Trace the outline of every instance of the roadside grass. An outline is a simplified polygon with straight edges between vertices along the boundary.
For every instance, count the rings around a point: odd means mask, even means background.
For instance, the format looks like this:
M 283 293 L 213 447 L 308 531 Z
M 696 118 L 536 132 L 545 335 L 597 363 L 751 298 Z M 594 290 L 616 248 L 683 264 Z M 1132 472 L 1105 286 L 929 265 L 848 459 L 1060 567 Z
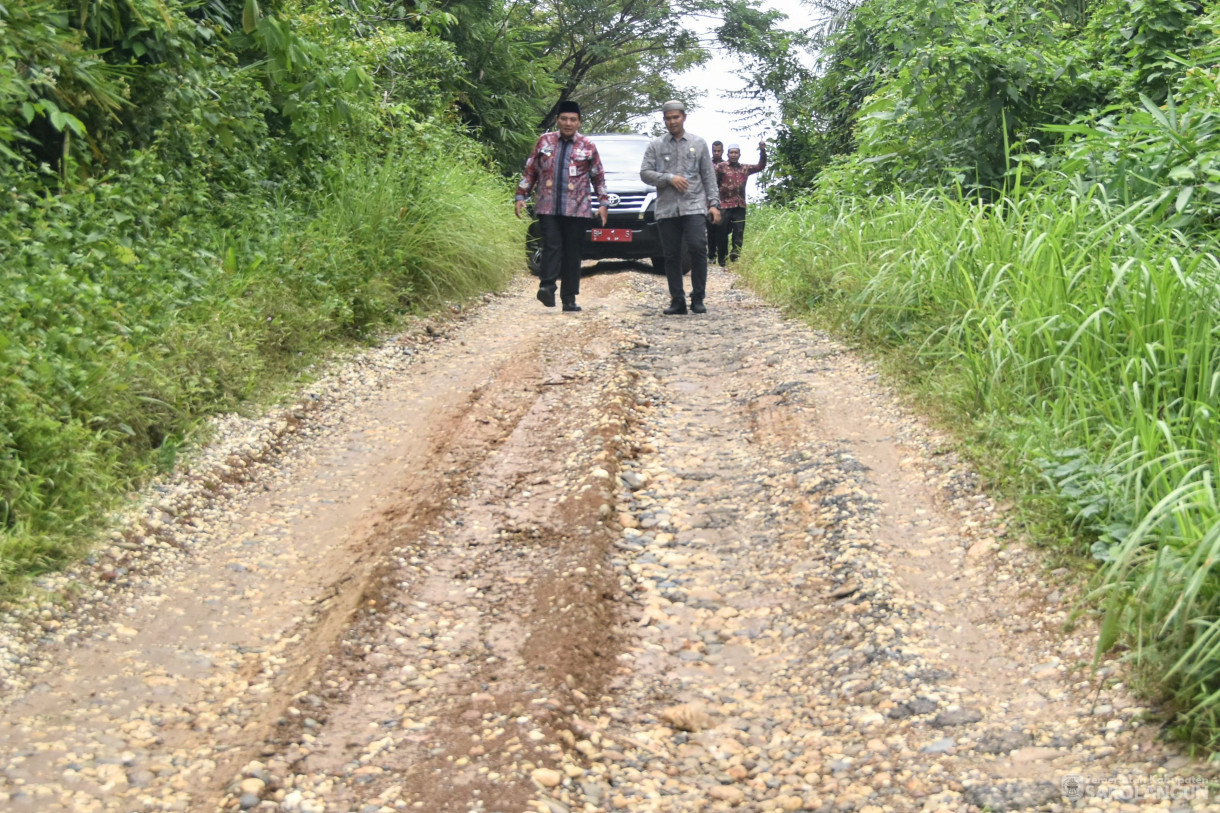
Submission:
M 1032 191 L 992 204 L 966 202 L 944 193 L 803 204 L 790 210 L 756 210 L 743 259 L 743 274 L 764 296 L 870 346 L 897 369 L 931 411 L 940 413 L 994 476 L 1016 491 L 1067 556 L 1095 573 L 1089 600 L 1103 611 L 1099 653 L 1124 642 L 1139 674 L 1155 675 L 1155 687 L 1179 711 L 1179 733 L 1213 750 L 1220 744 L 1220 523 L 1216 479 L 1220 469 L 1220 264 L 1214 246 L 1188 246 L 1180 234 L 1146 223 L 1147 205 L 1115 206 L 1096 188 L 1074 194 L 1065 189 Z
M 203 420 L 214 413 L 268 404 L 328 353 L 367 341 L 411 315 L 504 286 L 521 265 L 522 226 L 512 214 L 506 183 L 477 164 L 419 152 L 377 157 L 357 150 L 354 155 L 337 159 L 324 190 L 315 197 L 243 199 L 200 205 L 198 190 L 180 189 L 138 174 L 98 181 L 54 197 L 30 198 L 0 213 L 3 296 L 0 301 L 0 597 L 13 595 L 29 576 L 57 568 L 83 554 L 117 502 L 154 473 L 170 468 L 181 450 L 195 442 Z

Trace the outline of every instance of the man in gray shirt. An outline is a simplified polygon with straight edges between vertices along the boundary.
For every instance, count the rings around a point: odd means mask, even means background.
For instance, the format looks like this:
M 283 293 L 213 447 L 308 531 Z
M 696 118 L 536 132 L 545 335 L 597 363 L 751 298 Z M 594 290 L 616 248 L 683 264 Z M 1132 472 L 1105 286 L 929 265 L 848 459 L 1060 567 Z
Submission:
M 718 185 L 706 140 L 684 131 L 686 115 L 683 102 L 669 100 L 662 107 L 667 135 L 655 139 L 648 145 L 641 166 L 640 179 L 658 189 L 655 213 L 665 259 L 665 267 L 671 303 L 663 312 L 668 315 L 687 313 L 681 262 L 682 242 L 686 243 L 691 261 L 691 287 L 690 310 L 696 313 L 706 313 L 704 302 L 707 271 L 707 217 L 716 225 L 720 222 Z

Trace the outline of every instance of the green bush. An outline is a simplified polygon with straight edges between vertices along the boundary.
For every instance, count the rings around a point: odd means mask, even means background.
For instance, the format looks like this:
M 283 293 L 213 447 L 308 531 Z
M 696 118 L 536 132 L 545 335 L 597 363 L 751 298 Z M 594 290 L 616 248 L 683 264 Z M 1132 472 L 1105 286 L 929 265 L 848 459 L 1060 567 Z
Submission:
M 1220 55 L 1220 37 L 1207 49 L 1197 54 L 1173 94 L 1159 104 L 1142 95 L 1136 107 L 1111 110 L 1091 122 L 1048 128 L 1069 138 L 1061 152 L 1048 166 L 1082 184 L 1101 183 L 1113 199 L 1129 205 L 1139 203 L 1151 219 L 1164 226 L 1204 237 L 1213 232 L 1220 221 L 1220 85 L 1213 66 Z
M 86 182 L 71 194 L 18 196 L 0 216 L 0 240 L 7 248 L 0 264 L 0 381 L 0 582 L 13 575 L 53 566 L 73 552 L 68 540 L 95 524 L 98 510 L 177 446 L 203 416 L 234 406 L 301 368 L 329 345 L 370 336 L 402 315 L 503 285 L 517 264 L 521 235 L 502 180 L 479 167 L 477 149 L 454 136 L 433 135 L 447 146 L 430 150 L 411 143 L 377 155 L 361 150 L 334 159 L 323 194 L 309 207 L 286 200 L 260 209 L 247 200 L 243 219 L 224 206 L 213 218 L 194 185 L 179 186 L 136 161 L 128 174 Z M 464 149 L 468 160 L 450 160 Z
M 1045 3 L 960 0 L 871 0 L 837 9 L 827 32 L 814 39 L 818 68 L 798 89 L 756 80 L 757 90 L 781 93 L 776 167 L 780 175 L 773 199 L 791 199 L 793 188 L 807 190 L 817 181 L 833 194 L 878 194 L 954 184 L 991 199 L 1006 185 L 1013 157 L 1045 158 L 1063 134 L 1046 127 L 1090 120 L 1117 105 L 1127 110 L 1144 96 L 1161 106 L 1186 72 L 1182 57 L 1214 46 L 1217 13 L 1213 5 L 1183 0 L 1111 0 Z
M 205 4 L 136 0 L 67 6 L 56 0 L 0 5 L 0 178 L 5 190 L 0 222 L 0 588 L 16 576 L 57 566 L 78 551 L 108 505 L 156 467 L 165 467 L 202 418 L 267 392 L 271 383 L 286 381 L 337 344 L 366 340 L 407 314 L 501 286 L 518 265 L 521 224 L 511 215 L 508 190 L 486 154 L 453 124 L 459 66 L 452 46 L 425 32 L 365 25 L 325 4 L 286 1 L 280 18 L 250 0 L 214 0 Z

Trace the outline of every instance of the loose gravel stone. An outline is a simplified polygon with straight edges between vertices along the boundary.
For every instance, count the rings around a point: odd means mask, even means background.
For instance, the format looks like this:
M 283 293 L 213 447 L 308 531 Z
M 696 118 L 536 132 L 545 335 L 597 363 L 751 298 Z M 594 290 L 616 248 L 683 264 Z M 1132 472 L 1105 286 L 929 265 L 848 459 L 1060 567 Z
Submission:
M 929 725 L 935 728 L 944 728 L 965 725 L 978 722 L 983 719 L 983 714 L 975 709 L 950 709 L 937 714 Z

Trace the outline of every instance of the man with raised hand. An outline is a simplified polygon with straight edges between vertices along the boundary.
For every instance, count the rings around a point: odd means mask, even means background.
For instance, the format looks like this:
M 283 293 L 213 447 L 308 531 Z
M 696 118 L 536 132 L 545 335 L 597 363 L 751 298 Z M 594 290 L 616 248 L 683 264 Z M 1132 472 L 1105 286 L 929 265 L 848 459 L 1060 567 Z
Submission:
M 724 222 L 722 240 L 726 245 L 731 234 L 732 245 L 729 255 L 729 260 L 734 262 L 738 259 L 743 243 L 746 209 L 745 190 L 748 177 L 765 169 L 767 161 L 765 140 L 759 142 L 760 159 L 758 164 L 744 165 L 740 163 L 741 150 L 737 144 L 730 144 L 728 150 L 728 161 L 717 164 L 715 168 L 719 187 L 719 193 L 724 212 Z M 724 248 L 719 251 L 720 266 L 724 265 Z
M 535 211 L 541 226 L 543 246 L 537 299 L 547 307 L 554 307 L 557 279 L 563 311 L 572 312 L 582 311 L 576 300 L 580 285 L 583 237 L 591 215 L 590 192 L 591 182 L 600 201 L 599 216 L 604 227 L 608 220 L 607 192 L 603 167 L 595 143 L 578 133 L 582 112 L 576 101 L 563 101 L 558 106 L 557 131 L 542 134 L 526 162 L 523 178 L 516 189 L 515 214 L 520 217 L 528 197 L 537 189 Z
M 686 243 L 691 261 L 691 287 L 690 310 L 696 313 L 707 313 L 704 302 L 707 272 L 707 219 L 710 214 L 713 224 L 720 224 L 718 187 L 707 142 L 700 137 L 685 131 L 686 112 L 683 102 L 674 100 L 665 103 L 661 109 L 667 134 L 649 142 L 641 166 L 640 179 L 658 189 L 655 213 L 664 255 L 670 302 L 663 312 L 667 315 L 687 314 L 680 249 Z

